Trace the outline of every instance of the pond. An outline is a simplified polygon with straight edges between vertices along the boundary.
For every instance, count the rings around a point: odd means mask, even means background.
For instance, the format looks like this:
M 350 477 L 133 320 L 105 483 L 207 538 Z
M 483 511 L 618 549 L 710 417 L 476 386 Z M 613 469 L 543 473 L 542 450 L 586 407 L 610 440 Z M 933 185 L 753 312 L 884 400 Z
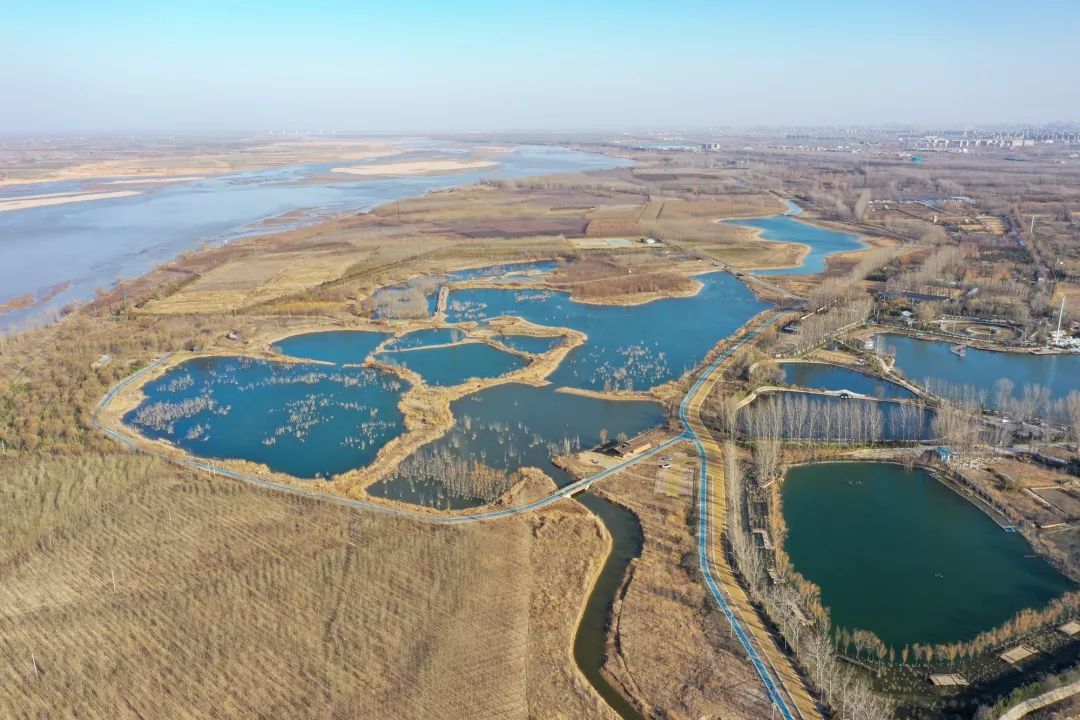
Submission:
M 384 350 L 403 350 L 455 343 L 465 338 L 465 332 L 455 328 L 431 328 L 413 331 L 392 340 L 385 346 Z
M 924 384 L 939 394 L 951 395 L 967 385 L 985 393 L 988 407 L 996 406 L 996 383 L 1001 378 L 1007 378 L 1013 382 L 1012 396 L 1016 398 L 1023 394 L 1025 385 L 1040 385 L 1049 389 L 1051 399 L 1065 398 L 1071 390 L 1080 390 L 1080 354 L 1035 355 L 1022 353 L 987 351 L 968 347 L 963 358 L 950 351 L 952 343 L 918 339 L 902 335 L 884 334 L 875 337 L 879 347 L 895 354 L 897 368 L 910 380 Z
M 481 279 L 509 284 L 536 280 L 536 275 L 552 271 L 556 265 L 555 261 L 545 260 L 493 264 L 453 271 L 444 275 L 420 275 L 403 282 L 379 288 L 373 293 L 372 299 L 380 307 L 376 311 L 376 317 L 407 318 L 429 317 L 435 313 L 440 289 L 447 283 Z M 421 299 L 420 308 L 415 305 Z M 417 290 L 422 297 L 417 297 Z
M 196 358 L 173 368 L 144 388 L 146 399 L 124 417 L 124 422 L 151 438 L 166 440 L 192 454 L 206 458 L 247 460 L 265 464 L 272 469 L 303 478 L 327 477 L 369 464 L 383 445 L 403 432 L 402 416 L 396 404 L 409 385 L 390 373 L 371 368 L 335 367 L 305 363 L 285 363 L 239 357 Z
M 621 435 L 632 436 L 665 422 L 662 406 L 652 402 L 604 400 L 557 391 L 552 385 L 541 387 L 512 383 L 493 387 L 461 398 L 450 404 L 456 423 L 447 434 L 422 448 L 400 466 L 395 475 L 368 488 L 370 494 L 443 509 L 474 507 L 494 499 L 513 484 L 513 473 L 523 467 L 542 468 L 560 487 L 572 482 L 573 477 L 552 463 L 552 458 L 601 444 L 602 436 L 613 439 Z
M 906 644 L 961 642 L 999 625 L 1024 608 L 1039 608 L 1072 588 L 1072 582 L 1035 554 L 1021 535 L 1004 531 L 978 508 L 933 478 L 926 470 L 885 463 L 812 463 L 791 468 L 782 487 L 783 515 L 789 531 L 784 545 L 795 569 L 821 588 L 822 603 L 830 612 L 833 628 L 872 630 L 886 645 L 899 650 Z
M 494 340 L 505 346 L 515 350 L 539 355 L 547 352 L 563 341 L 563 336 L 502 335 L 501 335 L 495 337 Z
M 437 386 L 451 386 L 460 384 L 471 378 L 485 379 L 498 377 L 524 367 L 528 361 L 521 356 L 503 351 L 479 341 L 440 347 L 378 354 L 375 359 L 388 364 L 403 366 L 419 374 L 427 384 Z
M 912 442 L 933 440 L 934 436 L 933 412 L 916 403 L 904 403 L 892 400 L 876 400 L 849 398 L 793 391 L 781 391 L 763 394 L 739 412 L 740 430 L 752 436 L 777 437 L 782 439 L 834 443 Z
M 272 346 L 272 350 L 290 357 L 327 362 L 339 365 L 350 364 L 362 364 L 370 354 L 388 335 L 384 333 L 363 331 L 321 331 L 290 336 L 279 341 Z
M 874 398 L 887 398 L 892 399 L 913 398 L 914 394 L 901 385 L 852 369 L 826 363 L 806 362 L 787 362 L 778 364 L 785 384 L 808 388 L 836 391 L 847 390 Z
M 800 265 L 794 267 L 754 271 L 756 275 L 814 274 L 826 271 L 826 259 L 832 255 L 864 249 L 868 246 L 855 235 L 828 229 L 794 219 L 791 215 L 785 214 L 762 218 L 757 218 L 742 220 L 727 220 L 726 223 L 760 231 L 759 235 L 763 240 L 802 244 L 809 247 L 810 251 Z
M 704 288 L 693 297 L 667 298 L 632 306 L 602 305 L 574 302 L 563 292 L 504 289 L 467 289 L 451 291 L 446 319 L 452 322 L 484 319 L 504 315 L 516 315 L 535 324 L 576 329 L 588 335 L 587 343 L 572 350 L 549 379 L 557 385 L 597 390 L 614 389 L 643 390 L 676 379 L 699 364 L 718 341 L 732 334 L 752 317 L 769 306 L 755 297 L 739 280 L 727 273 L 712 273 L 698 276 Z

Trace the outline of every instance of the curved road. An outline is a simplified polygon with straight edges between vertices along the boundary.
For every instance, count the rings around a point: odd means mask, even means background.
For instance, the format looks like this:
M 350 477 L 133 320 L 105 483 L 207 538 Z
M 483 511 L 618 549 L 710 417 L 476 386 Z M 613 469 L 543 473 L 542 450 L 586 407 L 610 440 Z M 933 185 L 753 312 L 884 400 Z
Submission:
M 98 404 L 91 417 L 94 426 L 129 449 L 155 455 L 190 469 L 212 473 L 266 489 L 319 499 L 360 510 L 442 524 L 462 524 L 526 514 L 588 489 L 593 484 L 683 441 L 693 442 L 700 456 L 698 547 L 699 565 L 709 591 L 728 621 L 763 683 L 780 716 L 786 720 L 821 717 L 802 681 L 761 623 L 756 621 L 756 614 L 735 582 L 725 560 L 722 564 L 719 580 L 714 572 L 715 561 L 712 555 L 711 501 L 712 497 L 709 457 L 719 458 L 719 449 L 700 421 L 699 407 L 715 383 L 714 373 L 732 354 L 782 317 L 779 311 L 755 329 L 747 332 L 720 353 L 690 388 L 679 407 L 679 415 L 685 429 L 683 433 L 635 457 L 617 464 L 597 474 L 570 484 L 544 497 L 520 506 L 456 516 L 436 516 L 417 511 L 302 489 L 219 467 L 210 462 L 178 457 L 140 447 L 129 437 L 99 422 L 99 415 L 123 388 L 160 366 L 171 356 L 163 356 L 111 388 Z M 758 647 L 772 645 L 776 652 L 759 651 Z M 746 622 L 747 611 L 755 622 Z M 703 439 L 710 445 L 711 452 L 707 452 Z M 796 684 L 795 693 L 789 688 Z M 740 593 L 732 596 L 732 589 Z

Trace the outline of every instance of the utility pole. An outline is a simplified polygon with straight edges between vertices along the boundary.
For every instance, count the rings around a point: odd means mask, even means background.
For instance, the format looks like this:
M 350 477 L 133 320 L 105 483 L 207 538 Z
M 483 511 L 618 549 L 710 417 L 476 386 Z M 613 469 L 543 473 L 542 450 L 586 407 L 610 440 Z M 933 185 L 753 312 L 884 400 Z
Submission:
M 1059 318 L 1058 320 L 1057 331 L 1060 336 L 1062 325 L 1063 315 L 1065 302 L 1066 298 L 1063 293 L 1063 295 L 1059 311 Z

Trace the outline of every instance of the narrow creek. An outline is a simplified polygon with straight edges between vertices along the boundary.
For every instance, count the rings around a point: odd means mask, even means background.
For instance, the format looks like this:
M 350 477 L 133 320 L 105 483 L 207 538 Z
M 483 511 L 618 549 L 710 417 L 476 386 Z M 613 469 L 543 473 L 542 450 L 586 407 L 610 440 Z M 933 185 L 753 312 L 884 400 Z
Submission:
M 576 663 L 593 686 L 615 712 L 625 720 L 646 720 L 642 714 L 601 672 L 607 652 L 607 633 L 616 596 L 622 586 L 630 562 L 641 555 L 644 537 L 640 524 L 632 512 L 612 502 L 590 493 L 585 493 L 575 498 L 602 520 L 612 538 L 612 549 L 590 594 L 576 634 L 573 651 Z

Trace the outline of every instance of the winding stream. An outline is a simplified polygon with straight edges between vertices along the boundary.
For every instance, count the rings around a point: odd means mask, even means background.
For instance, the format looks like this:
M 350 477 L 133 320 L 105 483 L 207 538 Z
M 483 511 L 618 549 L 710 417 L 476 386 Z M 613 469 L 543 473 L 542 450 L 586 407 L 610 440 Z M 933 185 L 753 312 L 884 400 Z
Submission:
M 632 512 L 612 502 L 591 493 L 586 493 L 576 498 L 600 519 L 611 535 L 613 543 L 612 549 L 590 594 L 575 637 L 574 658 L 583 673 L 602 697 L 624 720 L 646 720 L 640 712 L 603 674 L 602 669 L 607 652 L 607 637 L 614 604 L 630 563 L 641 555 L 644 539 L 640 523 Z

